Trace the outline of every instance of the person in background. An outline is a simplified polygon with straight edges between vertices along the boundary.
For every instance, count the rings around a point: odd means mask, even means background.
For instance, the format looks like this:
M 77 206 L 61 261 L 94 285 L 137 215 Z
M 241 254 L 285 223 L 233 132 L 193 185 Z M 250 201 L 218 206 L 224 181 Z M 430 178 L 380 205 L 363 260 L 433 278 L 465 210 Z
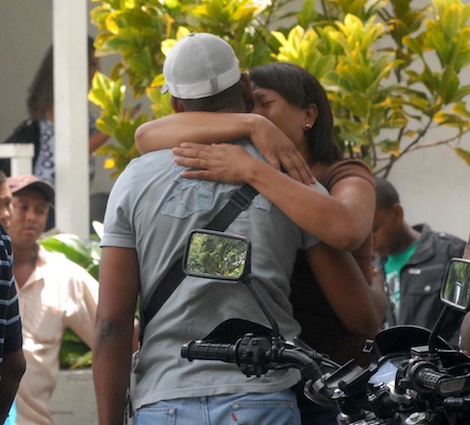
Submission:
M 468 356 L 470 357 L 470 313 L 466 313 L 462 322 L 460 330 L 459 348 Z
M 39 68 L 29 89 L 29 95 L 27 101 L 27 105 L 29 113 L 31 119 L 39 122 L 39 144 L 33 159 L 33 174 L 55 186 L 55 151 L 54 118 L 53 69 L 53 46 L 50 46 Z M 91 154 L 108 140 L 109 136 L 97 131 L 95 124 L 95 118 L 89 113 L 89 170 L 90 182 L 92 181 L 95 173 L 95 159 Z M 95 73 L 99 68 L 99 62 L 95 54 L 94 39 L 88 36 L 87 41 L 89 84 L 90 84 Z M 46 230 L 52 229 L 55 225 L 55 217 L 54 210 L 52 207 L 46 225 Z
M 407 223 L 397 190 L 388 180 L 380 177 L 375 178 L 377 201 L 373 230 L 373 245 L 376 256 L 376 263 L 384 276 L 389 298 L 389 308 L 386 319 L 386 326 L 401 325 L 417 325 L 432 329 L 444 305 L 440 299 L 440 291 L 443 279 L 449 260 L 454 257 L 461 257 L 464 251 L 465 242 L 459 238 L 442 232 L 434 232 L 426 223 L 412 226 Z M 440 333 L 452 346 L 457 347 L 462 315 L 457 312 L 450 312 Z
M 8 186 L 5 174 L 0 171 L 0 423 L 15 425 L 16 413 L 15 408 L 11 409 L 21 379 L 25 371 L 26 364 L 22 348 L 21 322 L 19 314 L 18 298 L 13 276 L 11 239 L 6 232 L 10 224 L 12 209 L 12 196 Z
M 470 312 L 467 312 L 465 315 L 461 325 L 460 331 L 459 344 L 460 349 L 467 355 L 470 356 Z M 462 258 L 470 260 L 470 235 L 469 237 Z
M 91 347 L 94 333 L 94 323 L 98 299 L 98 282 L 85 270 L 61 254 L 47 251 L 37 242 L 44 231 L 48 213 L 54 201 L 54 189 L 49 183 L 32 175 L 23 175 L 8 178 L 8 184 L 13 196 L 13 212 L 9 229 L 15 258 L 13 268 L 19 299 L 21 316 L 23 327 L 23 348 L 27 365 L 27 369 L 18 389 L 17 400 L 18 425 L 49 425 L 53 423 L 48 407 L 49 400 L 56 386 L 59 369 L 59 353 L 62 337 L 66 328 L 70 328 L 87 344 Z
M 33 143 L 34 151 L 32 167 L 34 175 L 48 182 L 53 186 L 55 185 L 55 147 L 56 143 L 54 129 L 53 52 L 53 46 L 51 45 L 45 55 L 28 91 L 27 106 L 29 119 L 23 122 L 4 143 Z M 95 159 L 91 154 L 108 140 L 109 136 L 97 131 L 95 124 L 95 118 L 89 113 L 89 167 L 90 183 L 95 175 Z M 98 69 L 99 62 L 95 55 L 94 38 L 88 37 L 87 42 L 89 83 Z M 48 220 L 46 224 L 46 231 L 55 227 L 55 218 L 54 209 L 50 207 Z M 0 168 L 8 177 L 10 173 L 10 159 L 0 159 Z
M 53 60 L 53 46 L 50 46 L 37 72 L 29 89 L 29 94 L 27 100 L 27 106 L 30 119 L 39 121 L 40 131 L 40 137 L 39 144 L 35 151 L 33 162 L 33 174 L 54 186 L 55 182 L 55 150 L 54 123 Z M 92 153 L 99 147 L 106 142 L 109 136 L 97 131 L 94 118 L 90 113 L 89 118 L 89 152 Z M 98 59 L 95 55 L 94 40 L 89 36 L 87 40 L 88 62 L 89 81 L 90 85 L 94 74 L 99 68 L 99 64 Z M 90 180 L 92 180 L 95 170 L 95 159 L 90 155 L 89 164 Z
M 12 205 L 12 196 L 11 192 L 7 183 L 7 177 L 3 171 L 0 171 L 0 223 L 7 232 L 9 227 L 10 226 L 13 208 Z

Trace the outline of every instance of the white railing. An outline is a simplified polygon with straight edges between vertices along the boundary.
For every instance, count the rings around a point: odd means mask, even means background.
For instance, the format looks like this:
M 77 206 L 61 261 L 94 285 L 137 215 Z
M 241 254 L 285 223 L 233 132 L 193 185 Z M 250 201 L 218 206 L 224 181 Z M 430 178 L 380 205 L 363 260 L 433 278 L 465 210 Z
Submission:
M 11 158 L 11 166 L 10 170 L 12 176 L 27 174 L 32 174 L 32 161 L 34 154 L 34 144 L 0 144 L 0 158 Z

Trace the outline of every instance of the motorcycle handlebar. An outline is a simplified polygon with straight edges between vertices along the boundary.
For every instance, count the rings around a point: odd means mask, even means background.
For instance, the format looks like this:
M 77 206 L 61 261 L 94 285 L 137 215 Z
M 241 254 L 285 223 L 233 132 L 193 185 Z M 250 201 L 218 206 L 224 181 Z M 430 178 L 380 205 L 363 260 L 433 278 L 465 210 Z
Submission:
M 437 391 L 440 383 L 443 379 L 449 377 L 449 374 L 437 370 L 435 366 L 427 362 L 419 362 L 412 366 L 409 372 L 410 380 L 414 387 L 416 389 L 422 392 L 432 392 Z
M 196 359 L 205 360 L 214 360 L 232 363 L 236 363 L 237 361 L 236 344 L 222 343 L 207 343 L 199 341 L 191 341 L 181 347 L 181 356 L 188 359 L 190 362 Z
M 316 381 L 322 377 L 324 372 L 322 371 L 317 362 L 304 353 L 294 349 L 284 348 L 281 353 L 280 356 L 281 363 L 287 364 L 290 363 L 296 365 L 298 368 L 303 370 L 303 379 L 306 380 Z
M 334 389 L 325 384 L 321 358 L 315 358 L 297 346 L 284 341 L 279 344 L 274 343 L 269 339 L 248 334 L 233 343 L 220 343 L 200 341 L 190 341 L 181 347 L 181 356 L 189 360 L 211 360 L 237 364 L 241 371 L 248 376 L 254 375 L 259 376 L 271 369 L 294 367 L 301 370 L 304 385 L 303 389 L 307 397 L 317 402 L 322 401 L 325 405 L 334 404 Z M 429 393 L 438 392 L 442 382 L 444 385 L 449 375 L 439 370 L 432 363 L 425 361 L 418 361 L 405 369 L 402 383 L 405 390 L 409 385 L 420 393 Z M 398 403 L 394 400 L 391 407 L 388 402 L 387 391 L 373 393 L 377 396 L 366 406 L 363 399 L 357 399 L 358 406 L 367 411 L 375 412 L 363 423 L 367 425 L 378 424 L 395 424 L 402 423 L 400 417 L 396 412 Z M 349 394 L 348 405 L 339 399 L 335 400 L 341 404 L 340 409 L 344 417 L 345 424 L 356 424 L 355 414 L 359 415 L 363 411 L 350 413 L 349 411 L 354 402 Z M 451 409 L 470 408 L 470 397 L 458 398 L 445 398 L 445 405 Z
M 443 376 L 442 374 L 433 370 L 429 368 L 423 368 L 417 372 L 416 379 L 420 386 L 426 389 L 435 390 L 438 382 Z
M 222 361 L 228 363 L 235 363 L 241 367 L 243 372 L 247 374 L 254 374 L 265 373 L 268 369 L 278 367 L 295 367 L 304 371 L 308 379 L 314 381 L 322 377 L 323 373 L 318 364 L 318 360 L 314 360 L 307 354 L 295 347 L 291 347 L 287 345 L 280 347 L 273 346 L 268 339 L 253 337 L 248 335 L 238 340 L 235 344 L 227 343 L 216 343 L 200 341 L 191 341 L 183 345 L 181 349 L 181 356 L 190 360 L 211 360 Z

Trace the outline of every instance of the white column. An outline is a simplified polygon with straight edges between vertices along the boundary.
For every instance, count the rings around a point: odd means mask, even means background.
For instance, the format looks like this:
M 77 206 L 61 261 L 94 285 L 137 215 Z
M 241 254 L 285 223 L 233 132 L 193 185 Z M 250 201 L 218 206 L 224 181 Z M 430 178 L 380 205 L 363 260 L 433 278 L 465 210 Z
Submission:
M 87 43 L 87 2 L 82 0 L 53 0 L 53 35 L 54 57 L 54 97 L 56 196 L 56 226 L 61 232 L 73 233 L 86 239 L 89 235 L 89 184 L 88 161 L 88 104 L 87 100 L 88 84 Z

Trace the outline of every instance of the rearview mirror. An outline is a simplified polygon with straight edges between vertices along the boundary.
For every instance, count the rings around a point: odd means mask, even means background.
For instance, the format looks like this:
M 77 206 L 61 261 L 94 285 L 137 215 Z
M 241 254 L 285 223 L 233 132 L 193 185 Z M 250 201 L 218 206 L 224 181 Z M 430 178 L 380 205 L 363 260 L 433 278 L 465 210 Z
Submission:
M 463 311 L 468 311 L 470 307 L 470 260 L 456 258 L 454 258 L 449 261 L 441 290 L 441 300 L 446 304 L 456 309 Z
M 214 279 L 236 281 L 240 280 L 249 273 L 251 243 L 244 237 L 225 233 L 203 229 L 196 229 L 190 233 L 183 260 L 183 270 L 188 275 Z

